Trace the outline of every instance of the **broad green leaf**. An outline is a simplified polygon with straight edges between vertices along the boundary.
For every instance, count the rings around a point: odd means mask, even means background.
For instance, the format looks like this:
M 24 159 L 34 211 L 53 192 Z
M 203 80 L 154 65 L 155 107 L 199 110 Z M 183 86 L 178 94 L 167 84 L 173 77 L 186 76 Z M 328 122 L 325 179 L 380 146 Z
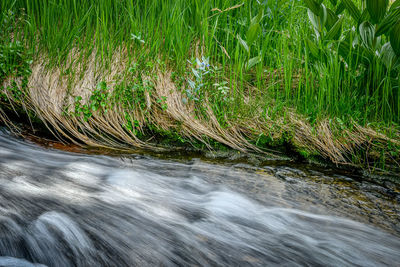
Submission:
M 306 42 L 307 47 L 313 57 L 318 58 L 319 56 L 319 49 L 317 45 L 313 42 L 311 40 L 307 39 Z
M 381 60 L 389 70 L 391 68 L 393 67 L 397 59 L 396 55 L 393 49 L 390 44 L 390 42 L 388 42 L 383 45 L 381 50 L 380 53 L 380 58 Z
M 369 21 L 371 17 L 367 9 L 364 9 L 364 10 L 361 15 L 360 19 L 358 23 L 360 24 L 365 21 Z
M 400 7 L 400 0 L 397 0 L 394 2 L 393 3 L 390 7 L 389 11 L 391 12 L 392 11 L 396 8 Z
M 336 9 L 335 14 L 338 15 L 342 13 L 345 9 L 346 8 L 343 2 L 340 2 Z
M 327 15 L 326 26 L 327 30 L 330 30 L 335 24 L 338 20 L 338 16 L 330 9 L 329 8 L 325 9 L 327 10 Z
M 376 36 L 379 36 L 383 34 L 389 34 L 391 30 L 394 26 L 400 19 L 400 7 L 393 9 L 391 9 L 389 13 L 378 25 L 376 31 Z
M 249 46 L 251 46 L 256 39 L 259 34 L 261 30 L 261 27 L 259 23 L 251 24 L 246 34 L 246 39 L 248 47 Z
M 337 4 L 337 0 L 330 0 L 331 4 L 334 6 L 338 5 Z
M 361 56 L 361 58 L 359 59 L 361 62 L 363 64 L 367 66 L 370 64 L 375 57 L 376 55 L 374 51 L 370 49 L 368 49 L 362 46 L 356 46 L 356 48 Z
M 345 39 L 346 40 L 340 41 L 338 49 L 339 54 L 344 58 L 347 64 L 353 68 L 356 68 L 360 62 L 361 63 L 367 65 L 369 61 L 367 52 L 370 51 L 357 44 L 357 42 L 354 38 L 358 37 L 356 36 L 358 35 L 354 35 L 354 32 L 348 32 Z
M 366 0 L 367 9 L 371 17 L 371 19 L 372 23 L 377 24 L 382 20 L 386 13 L 388 7 L 389 1 L 390 0 Z
M 393 49 L 396 54 L 396 55 L 400 57 L 400 19 L 394 26 L 390 33 L 390 43 Z
M 360 36 L 363 44 L 363 45 L 368 48 L 373 48 L 373 44 L 375 33 L 375 27 L 370 22 L 366 21 L 360 24 L 359 29 Z
M 250 47 L 256 39 L 259 34 L 261 30 L 261 28 L 260 23 L 263 17 L 264 13 L 262 8 L 257 15 L 251 19 L 250 25 L 247 31 L 246 36 L 247 46 Z
M 328 15 L 327 9 L 325 5 L 323 4 L 321 4 L 320 14 L 319 16 L 321 19 L 321 31 L 322 29 L 325 25 L 327 21 Z
M 239 34 L 238 33 L 237 37 L 239 41 L 239 42 L 244 49 L 245 49 L 248 54 L 249 52 L 249 48 L 246 42 L 247 41 L 245 41 L 241 38 Z
M 250 69 L 261 62 L 262 58 L 260 54 L 259 56 L 254 57 L 248 60 L 247 64 L 246 65 L 246 69 L 248 70 Z
M 355 5 L 352 0 L 342 0 L 342 2 L 346 8 L 346 9 L 356 22 L 358 22 L 360 20 L 361 14 L 359 10 Z
M 318 3 L 313 0 L 304 0 L 306 7 L 310 10 L 316 15 L 319 15 L 320 14 L 320 10 L 321 6 L 320 3 Z
M 257 15 L 258 16 L 256 16 L 251 19 L 251 23 L 250 23 L 251 25 L 254 24 L 260 23 L 264 15 L 264 11 L 262 8 Z
M 342 25 L 344 17 L 342 15 L 339 19 L 333 26 L 330 30 L 325 36 L 325 39 L 330 40 L 334 39 L 335 40 L 339 39 L 342 27 Z
M 308 10 L 308 16 L 310 21 L 313 26 L 318 38 L 319 38 L 320 35 L 322 31 L 322 25 L 321 18 L 313 13 L 309 8 Z

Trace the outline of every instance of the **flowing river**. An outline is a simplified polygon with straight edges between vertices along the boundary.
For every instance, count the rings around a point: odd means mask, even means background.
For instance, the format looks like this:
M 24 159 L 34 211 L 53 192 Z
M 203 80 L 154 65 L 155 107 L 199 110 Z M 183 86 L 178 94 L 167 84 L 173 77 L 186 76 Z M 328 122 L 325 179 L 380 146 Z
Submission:
M 173 160 L 140 155 L 110 156 L 68 152 L 44 147 L 13 137 L 0 128 L 0 266 L 211 266 L 400 266 L 400 192 L 398 186 L 388 181 L 378 185 L 359 178 L 307 165 L 297 166 L 279 163 L 256 167 L 248 164 L 229 161 L 216 163 L 206 159 L 187 158 Z

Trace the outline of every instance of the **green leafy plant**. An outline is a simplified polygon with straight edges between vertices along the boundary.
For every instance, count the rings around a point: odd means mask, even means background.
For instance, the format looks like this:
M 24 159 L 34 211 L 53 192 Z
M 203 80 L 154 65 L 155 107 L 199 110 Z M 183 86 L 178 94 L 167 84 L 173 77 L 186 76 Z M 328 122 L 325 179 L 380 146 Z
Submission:
M 161 96 L 156 102 L 160 104 L 163 111 L 167 110 L 168 106 L 166 102 L 167 98 L 166 96 Z
M 246 58 L 245 69 L 249 70 L 262 61 L 262 57 L 260 53 L 252 58 L 252 46 L 256 40 L 261 34 L 262 31 L 261 22 L 264 16 L 264 9 L 262 8 L 261 7 L 257 15 L 250 19 L 250 22 L 246 32 L 246 37 L 244 41 L 239 34 L 237 34 L 237 38 L 239 42 L 242 47 L 246 52 L 247 56 Z
M 8 100 L 7 97 L 6 90 L 8 93 L 8 95 L 12 97 L 14 102 L 20 102 L 23 98 L 31 71 L 30 66 L 32 62 L 30 54 L 26 50 L 22 43 L 16 41 L 5 44 L 0 44 L 0 85 L 7 79 L 11 79 L 11 84 L 3 88 L 2 92 L 0 96 L 4 100 Z
M 131 115 L 127 112 L 125 110 L 124 115 L 126 122 L 123 126 L 127 131 L 131 132 L 136 136 L 141 137 L 142 135 L 141 131 L 140 130 L 140 124 L 138 120 L 133 119 Z
M 30 51 L 27 50 L 23 43 L 14 38 L 10 38 L 9 32 L 12 32 L 15 27 L 18 20 L 15 13 L 11 9 L 7 9 L 0 14 L 0 24 L 2 29 L 0 32 L 0 84 L 1 86 L 6 79 L 13 79 L 10 86 L 3 88 L 8 91 L 15 100 L 20 101 L 25 89 L 31 71 L 30 66 L 32 62 Z M 21 79 L 21 83 L 16 82 L 17 79 Z M 2 93 L 3 98 L 6 98 L 6 94 Z
M 372 85 L 380 84 L 388 72 L 393 72 L 390 76 L 398 81 L 398 73 L 400 66 L 400 1 L 398 0 L 389 8 L 389 0 L 367 0 L 365 9 L 359 9 L 352 0 L 343 0 L 339 3 L 335 0 L 330 0 L 332 9 L 327 7 L 321 0 L 304 0 L 308 10 L 309 19 L 313 27 L 315 35 L 314 40 L 306 39 L 308 49 L 312 56 L 317 59 L 322 61 L 326 60 L 327 54 L 337 51 L 349 67 L 363 71 L 366 76 L 362 76 L 362 78 L 370 81 Z M 375 69 L 384 67 L 384 71 Z M 351 23 L 350 25 L 344 25 L 344 22 Z M 346 17 L 346 14 L 350 14 L 351 18 Z M 376 75 L 381 72 L 384 75 Z
M 122 83 L 122 84 L 116 86 L 113 91 L 112 100 L 111 98 L 113 104 L 121 105 L 125 109 L 130 109 L 135 107 L 139 107 L 140 109 L 145 110 L 147 106 L 146 95 L 147 94 L 151 96 L 154 86 L 153 82 L 149 80 L 142 80 L 141 76 L 136 77 L 132 83 L 126 84 Z
M 353 112 L 354 108 L 350 108 L 353 117 L 359 117 L 365 122 L 371 116 L 398 120 L 398 114 L 400 114 L 400 97 L 399 93 L 400 79 L 400 0 L 396 0 L 391 6 L 388 0 L 367 0 L 359 2 L 351 0 L 330 0 L 328 4 L 321 0 L 303 0 L 307 8 L 308 17 L 314 32 L 313 37 L 305 40 L 309 57 L 308 64 L 317 75 L 317 85 L 329 88 L 331 95 L 341 96 L 341 92 L 346 92 L 357 101 L 351 105 L 360 107 L 360 112 Z M 330 102 L 340 114 L 341 107 L 335 103 Z M 370 114 L 369 110 L 376 110 Z
M 75 97 L 74 113 L 72 114 L 78 117 L 83 117 L 83 121 L 88 121 L 92 117 L 94 112 L 107 112 L 107 108 L 109 101 L 109 91 L 105 82 L 100 82 L 97 87 L 92 93 L 88 101 L 84 105 L 82 102 L 82 97 L 80 96 Z

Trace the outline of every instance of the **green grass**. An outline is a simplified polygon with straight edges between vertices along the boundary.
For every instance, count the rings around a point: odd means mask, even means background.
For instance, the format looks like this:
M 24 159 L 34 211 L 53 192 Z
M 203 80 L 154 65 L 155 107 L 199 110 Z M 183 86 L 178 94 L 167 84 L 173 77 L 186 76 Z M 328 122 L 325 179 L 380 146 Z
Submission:
M 145 69 L 159 67 L 175 71 L 175 82 L 183 87 L 188 87 L 188 79 L 195 79 L 191 69 L 196 58 L 206 57 L 215 70 L 202 76 L 197 85 L 203 84 L 197 93 L 199 97 L 191 99 L 188 92 L 188 101 L 200 101 L 206 96 L 221 125 L 225 119 L 250 118 L 268 114 L 270 118 L 284 117 L 288 108 L 300 113 L 312 124 L 327 118 L 339 125 L 350 127 L 355 122 L 361 125 L 373 125 L 389 136 L 398 133 L 400 118 L 400 88 L 381 72 L 382 67 L 378 61 L 370 64 L 376 64 L 373 75 L 384 76 L 378 85 L 373 80 L 359 79 L 359 68 L 343 68 L 343 59 L 336 53 L 327 53 L 326 65 L 314 60 L 307 50 L 305 40 L 311 38 L 313 31 L 303 2 L 296 0 L 243 1 L 223 0 L 103 0 L 92 1 L 83 0 L 13 0 L 0 2 L 1 18 L 2 46 L 18 39 L 26 48 L 26 53 L 33 55 L 33 60 L 45 54 L 49 69 L 55 66 L 63 68 L 68 55 L 72 48 L 82 51 L 80 62 L 86 62 L 92 51 L 96 51 L 97 59 L 106 70 L 118 48 L 125 48 L 129 62 L 135 62 L 135 68 Z M 8 10 L 15 14 L 15 21 L 11 23 L 3 22 L 9 17 Z M 343 27 L 344 31 L 351 29 L 350 17 Z M 72 75 L 79 76 L 74 70 L 64 70 Z M 220 86 L 213 86 L 216 80 L 224 83 Z M 251 21 L 258 20 L 258 27 Z M 246 104 L 246 99 L 250 99 L 251 105 Z M 229 88 L 221 89 L 227 83 Z
M 40 0 L 18 1 L 2 1 L 1 11 L 11 10 L 24 20 L 21 27 L 13 32 L 36 54 L 43 52 L 48 54 L 49 64 L 62 65 L 72 46 L 89 52 L 94 48 L 98 49 L 98 56 L 107 66 L 107 59 L 111 58 L 116 48 L 122 45 L 128 47 L 129 56 L 146 61 L 152 61 L 155 55 L 168 62 L 179 72 L 184 72 L 187 68 L 187 60 L 193 59 L 196 44 L 200 44 L 204 56 L 209 58 L 212 65 L 220 66 L 224 71 L 223 75 L 228 79 L 234 79 L 237 85 L 232 91 L 235 98 L 235 109 L 239 109 L 244 88 L 248 85 L 259 87 L 259 93 L 251 96 L 260 98 L 260 102 L 269 102 L 271 97 L 276 100 L 296 107 L 302 112 L 314 119 L 319 116 L 333 115 L 345 119 L 352 118 L 362 123 L 372 121 L 399 122 L 399 90 L 386 83 L 379 87 L 379 92 L 364 92 L 354 80 L 354 73 L 340 73 L 338 56 L 332 56 L 327 66 L 310 66 L 309 57 L 305 51 L 304 39 L 310 35 L 311 28 L 301 1 L 282 0 L 270 1 L 265 5 L 261 5 L 256 1 L 237 1 L 217 0 L 213 1 L 193 0 L 126 1 L 122 0 L 80 1 L 76 0 L 60 1 Z M 247 52 L 241 45 L 240 38 L 246 41 L 246 35 L 251 21 L 261 10 L 265 11 L 260 23 L 261 30 Z M 265 78 L 271 70 L 282 70 L 282 77 L 275 86 Z M 249 59 L 260 55 L 260 63 L 247 70 L 246 65 Z M 239 7 L 225 12 L 212 11 L 215 7 L 222 11 L 236 4 L 243 4 Z M 144 44 L 132 36 L 140 37 Z

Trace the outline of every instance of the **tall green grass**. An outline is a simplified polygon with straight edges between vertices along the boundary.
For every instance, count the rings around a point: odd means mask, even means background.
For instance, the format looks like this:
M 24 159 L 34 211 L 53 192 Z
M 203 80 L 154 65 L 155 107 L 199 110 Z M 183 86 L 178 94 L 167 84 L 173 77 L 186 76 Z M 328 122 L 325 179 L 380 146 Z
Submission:
M 220 67 L 220 74 L 231 86 L 229 96 L 233 101 L 227 106 L 218 106 L 219 110 L 233 116 L 250 115 L 262 112 L 280 112 L 286 107 L 292 108 L 305 115 L 311 122 L 319 119 L 336 117 L 341 121 L 355 121 L 363 125 L 373 123 L 388 126 L 400 123 L 400 89 L 392 84 L 389 79 L 382 79 L 382 84 L 373 84 L 369 81 L 359 82 L 357 70 L 349 69 L 344 73 L 341 68 L 342 60 L 337 54 L 328 55 L 328 64 L 320 64 L 312 61 L 305 47 L 305 40 L 313 33 L 302 1 L 294 0 L 271 0 L 267 1 L 247 0 L 243 1 L 221 0 L 101 0 L 95 1 L 81 0 L 16 0 L 0 2 L 2 22 L 8 10 L 12 10 L 22 20 L 9 34 L 22 41 L 35 56 L 47 54 L 49 67 L 63 65 L 72 47 L 85 52 L 87 58 L 93 50 L 106 68 L 117 49 L 122 47 L 126 48 L 127 56 L 133 61 L 148 62 L 153 63 L 157 60 L 165 62 L 167 66 L 183 76 L 190 70 L 188 62 L 198 57 L 196 52 L 209 59 L 211 65 Z M 254 18 L 260 13 L 263 15 L 260 21 L 260 29 L 254 41 L 249 44 L 248 51 L 243 43 L 248 41 L 248 32 Z M 249 59 L 259 57 L 258 63 L 248 69 Z M 253 106 L 243 105 L 246 98 L 252 99 Z M 203 89 L 207 91 L 216 90 L 212 85 Z M 219 105 L 217 97 L 212 105 Z M 349 29 L 350 25 L 344 25 L 344 30 Z M 373 68 L 379 72 L 380 66 Z M 367 87 L 377 89 L 371 91 Z

